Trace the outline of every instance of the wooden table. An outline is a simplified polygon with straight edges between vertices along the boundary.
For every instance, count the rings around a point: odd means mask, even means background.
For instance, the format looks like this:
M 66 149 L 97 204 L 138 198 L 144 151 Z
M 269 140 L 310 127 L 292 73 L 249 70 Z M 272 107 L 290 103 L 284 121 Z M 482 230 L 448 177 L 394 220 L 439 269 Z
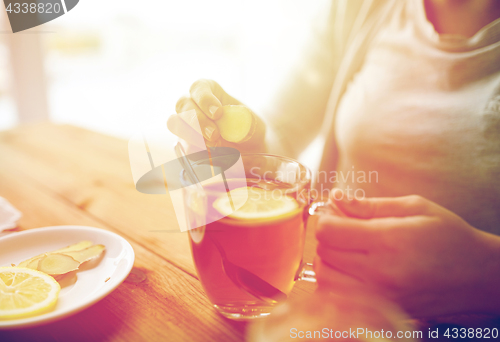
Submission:
M 98 303 L 80 313 L 57 322 L 34 328 L 0 332 L 0 341 L 65 341 L 244 341 L 246 325 L 225 319 L 215 311 L 204 294 L 193 265 L 186 233 L 179 232 L 169 195 L 146 195 L 135 190 L 128 160 L 127 141 L 67 125 L 42 124 L 22 127 L 0 133 L 0 196 L 4 197 L 23 213 L 17 230 L 24 230 L 56 225 L 81 225 L 92 226 L 115 232 L 127 239 L 134 248 L 136 257 L 133 273 L 145 274 L 145 280 L 136 283 L 137 276 L 131 276 L 111 294 Z M 314 284 L 298 283 L 291 297 L 302 296 L 314 291 Z M 312 260 L 315 248 L 314 239 L 309 228 L 306 249 L 305 261 Z M 156 230 L 171 230 L 162 233 Z

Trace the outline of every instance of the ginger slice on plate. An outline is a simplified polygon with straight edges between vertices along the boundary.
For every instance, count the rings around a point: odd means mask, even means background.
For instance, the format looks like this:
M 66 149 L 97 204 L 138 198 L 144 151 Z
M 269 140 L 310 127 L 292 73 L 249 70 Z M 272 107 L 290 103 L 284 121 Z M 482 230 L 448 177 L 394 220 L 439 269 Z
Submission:
M 38 264 L 40 260 L 41 259 L 47 255 L 49 254 L 45 254 L 33 259 L 26 265 L 21 265 L 21 264 L 17 267 L 24 267 L 36 270 L 38 269 Z
M 62 253 L 67 252 L 78 251 L 89 247 L 93 245 L 94 244 L 90 241 L 85 240 L 77 243 L 52 252 L 53 253 Z
M 40 271 L 50 275 L 59 275 L 67 273 L 78 269 L 80 262 L 68 255 L 60 254 L 56 253 L 52 253 L 40 259 L 38 263 L 38 271 Z
M 85 262 L 97 257 L 104 251 L 105 247 L 104 245 L 94 245 L 89 247 L 82 250 L 60 253 L 71 257 L 81 263 Z
M 93 244 L 91 241 L 87 241 L 85 240 L 72 245 L 70 245 L 65 247 L 51 252 L 47 252 L 36 256 L 21 262 L 18 266 L 19 267 L 25 267 L 33 269 L 37 269 L 39 260 L 48 254 L 57 253 L 70 252 L 75 251 L 82 250 L 89 247 Z
M 106 247 L 103 245 L 93 245 L 91 241 L 82 241 L 80 242 L 54 251 L 41 254 L 20 263 L 17 267 L 24 267 L 37 270 L 53 276 L 61 275 L 78 269 L 81 263 L 88 261 L 99 256 Z
M 215 122 L 218 127 L 222 138 L 228 142 L 239 143 L 249 140 L 255 130 L 256 122 L 254 115 L 250 109 L 242 105 L 228 105 L 222 107 L 223 113 L 222 117 Z

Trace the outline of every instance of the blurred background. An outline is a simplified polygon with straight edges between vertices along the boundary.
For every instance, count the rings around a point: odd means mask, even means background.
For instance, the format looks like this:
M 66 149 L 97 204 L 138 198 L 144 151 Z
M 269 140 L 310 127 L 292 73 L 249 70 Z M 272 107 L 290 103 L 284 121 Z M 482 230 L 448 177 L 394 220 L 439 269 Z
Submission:
M 259 113 L 267 104 L 289 68 L 296 60 L 316 22 L 327 13 L 329 1 L 283 0 L 140 0 L 81 0 L 75 8 L 63 16 L 36 28 L 12 35 L 3 7 L 0 18 L 2 29 L 0 37 L 0 130 L 9 129 L 21 123 L 49 120 L 58 123 L 67 123 L 127 139 L 133 134 L 140 121 L 159 114 L 167 116 L 173 113 L 177 99 L 187 92 L 192 82 L 200 78 L 209 78 L 217 81 L 231 94 Z

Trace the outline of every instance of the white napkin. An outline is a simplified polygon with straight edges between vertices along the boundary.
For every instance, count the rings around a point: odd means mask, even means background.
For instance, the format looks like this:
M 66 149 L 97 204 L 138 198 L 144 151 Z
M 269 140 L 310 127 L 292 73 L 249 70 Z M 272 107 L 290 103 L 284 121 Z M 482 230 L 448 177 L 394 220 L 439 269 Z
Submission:
M 0 196 L 0 232 L 7 229 L 13 228 L 17 226 L 17 222 L 23 214 L 14 207 L 4 198 Z

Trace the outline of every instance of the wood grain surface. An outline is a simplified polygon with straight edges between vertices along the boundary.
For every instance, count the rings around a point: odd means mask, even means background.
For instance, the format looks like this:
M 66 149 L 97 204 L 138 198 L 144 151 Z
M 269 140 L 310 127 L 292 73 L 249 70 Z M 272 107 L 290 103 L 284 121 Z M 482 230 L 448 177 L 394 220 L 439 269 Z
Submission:
M 126 281 L 103 300 L 80 313 L 57 322 L 38 327 L 0 332 L 0 341 L 210 341 L 243 341 L 246 325 L 228 320 L 219 315 L 208 301 L 198 280 L 191 256 L 187 234 L 179 231 L 169 195 L 146 195 L 135 190 L 128 160 L 127 141 L 67 125 L 42 124 L 22 127 L 0 133 L 0 196 L 4 197 L 23 213 L 17 230 L 23 230 L 56 225 L 83 225 L 97 227 L 115 232 L 127 239 L 133 247 L 136 255 L 134 271 L 147 276 L 143 282 Z M 311 227 L 315 224 L 313 219 L 308 226 L 305 260 L 312 261 L 315 249 L 315 242 Z M 309 283 L 297 283 L 291 297 L 300 297 L 312 292 L 316 286 Z

